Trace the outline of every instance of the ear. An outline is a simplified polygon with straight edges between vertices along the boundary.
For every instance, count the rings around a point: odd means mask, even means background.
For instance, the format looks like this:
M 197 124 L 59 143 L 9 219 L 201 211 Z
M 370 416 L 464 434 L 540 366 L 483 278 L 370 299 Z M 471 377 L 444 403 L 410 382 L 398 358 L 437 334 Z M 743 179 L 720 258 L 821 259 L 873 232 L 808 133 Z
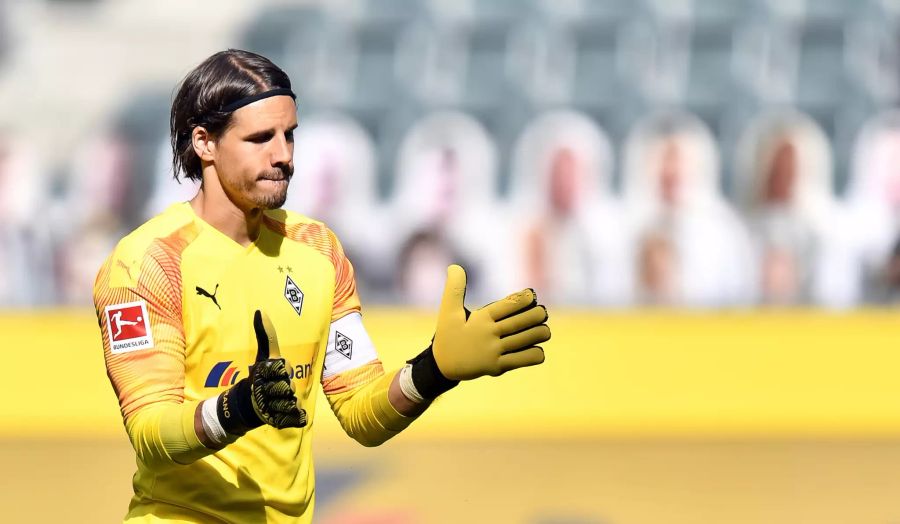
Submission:
M 202 126 L 196 126 L 192 132 L 192 145 L 195 152 L 200 159 L 204 161 L 210 162 L 214 161 L 215 149 L 216 144 L 213 136 Z

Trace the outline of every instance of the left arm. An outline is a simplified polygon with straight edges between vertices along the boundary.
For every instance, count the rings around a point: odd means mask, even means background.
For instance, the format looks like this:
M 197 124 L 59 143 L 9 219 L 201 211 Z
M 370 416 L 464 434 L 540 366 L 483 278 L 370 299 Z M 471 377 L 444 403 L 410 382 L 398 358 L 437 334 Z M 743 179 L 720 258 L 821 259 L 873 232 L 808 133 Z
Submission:
M 337 237 L 329 230 L 327 234 L 332 247 L 331 260 L 335 268 L 335 295 L 321 383 L 332 409 L 345 432 L 364 446 L 378 446 L 404 429 L 427 408 L 428 403 L 414 403 L 403 394 L 399 384 L 399 371 L 393 371 L 386 374 L 362 322 L 361 307 L 357 291 L 353 266 L 347 258 Z
M 362 445 L 369 447 L 377 446 L 385 442 L 406 428 L 422 413 L 427 409 L 429 403 L 416 404 L 404 396 L 399 385 L 399 371 L 384 374 L 368 383 L 348 391 L 327 396 L 333 410 L 346 433 Z
M 332 322 L 326 348 L 325 367 L 322 377 L 322 386 L 331 407 L 346 433 L 365 446 L 378 446 L 404 429 L 427 408 L 427 403 L 415 403 L 405 396 L 400 388 L 398 371 L 392 371 L 386 374 L 362 322 L 361 314 L 355 310 Z
M 537 304 L 535 293 L 529 289 L 513 294 L 471 313 L 464 307 L 465 273 L 459 266 L 451 266 L 440 310 L 436 332 L 431 345 L 400 370 L 385 374 L 371 342 L 362 325 L 361 315 L 355 312 L 333 323 L 326 356 L 326 371 L 323 375 L 323 387 L 331 405 L 344 430 L 364 446 L 377 446 L 400 432 L 427 409 L 431 401 L 463 380 L 471 380 L 486 375 L 497 376 L 514 369 L 540 364 L 544 359 L 543 349 L 537 345 L 550 339 L 546 308 Z M 353 367 L 352 358 L 360 354 L 360 348 L 367 363 Z M 341 340 L 341 350 L 335 348 L 336 340 Z
M 450 266 L 432 344 L 400 370 L 385 374 L 371 341 L 363 326 L 353 268 L 334 234 L 328 231 L 336 273 L 334 302 L 321 384 L 333 411 L 347 434 L 365 446 L 380 445 L 407 427 L 424 412 L 436 397 L 454 387 L 461 380 L 470 380 L 486 375 L 498 376 L 513 369 L 540 364 L 544 361 L 544 350 L 537 345 L 550 339 L 546 308 L 538 305 L 533 290 L 527 289 L 490 304 L 470 314 L 464 305 L 466 282 L 465 271 L 459 266 Z

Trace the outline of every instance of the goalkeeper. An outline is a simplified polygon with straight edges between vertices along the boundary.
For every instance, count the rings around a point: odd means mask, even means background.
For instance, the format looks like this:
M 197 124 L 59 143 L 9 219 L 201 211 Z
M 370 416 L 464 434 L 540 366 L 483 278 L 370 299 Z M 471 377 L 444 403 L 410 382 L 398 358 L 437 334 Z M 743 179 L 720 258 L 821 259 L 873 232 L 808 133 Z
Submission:
M 529 288 L 470 312 L 465 306 L 466 275 L 461 266 L 450 266 L 433 339 L 428 346 L 399 370 L 385 372 L 363 324 L 353 268 L 334 234 L 319 221 L 281 210 L 293 171 L 293 133 L 297 125 L 295 98 L 287 75 L 263 56 L 230 49 L 211 56 L 185 77 L 172 104 L 170 123 L 174 173 L 202 182 L 193 200 L 174 205 L 121 240 L 100 270 L 93 290 L 107 370 L 138 462 L 126 522 L 310 522 L 315 505 L 311 441 L 317 388 L 322 387 L 332 410 L 347 434 L 365 446 L 377 446 L 403 430 L 439 396 L 462 382 L 544 362 L 541 344 L 550 338 L 546 311 Z

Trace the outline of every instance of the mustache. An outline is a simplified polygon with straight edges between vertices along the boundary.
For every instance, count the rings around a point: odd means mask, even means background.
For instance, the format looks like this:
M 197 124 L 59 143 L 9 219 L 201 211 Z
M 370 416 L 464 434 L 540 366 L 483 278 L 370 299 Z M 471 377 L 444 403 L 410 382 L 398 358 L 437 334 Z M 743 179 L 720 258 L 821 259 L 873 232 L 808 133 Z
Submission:
M 294 173 L 294 168 L 290 165 L 283 165 L 285 166 L 280 166 L 273 169 L 267 170 L 260 172 L 257 178 L 258 180 L 262 179 L 269 180 L 282 180 L 282 179 L 290 181 Z

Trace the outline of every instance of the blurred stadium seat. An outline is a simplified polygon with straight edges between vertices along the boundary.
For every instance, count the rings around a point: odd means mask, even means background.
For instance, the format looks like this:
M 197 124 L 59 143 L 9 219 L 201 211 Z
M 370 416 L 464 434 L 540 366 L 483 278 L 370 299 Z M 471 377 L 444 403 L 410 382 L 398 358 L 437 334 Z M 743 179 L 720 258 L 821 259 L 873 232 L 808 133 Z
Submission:
M 894 7 L 872 0 L 858 8 L 848 0 L 788 3 L 757 0 L 628 3 L 618 0 L 565 2 L 357 0 L 340 3 L 265 3 L 245 12 L 233 44 L 261 52 L 282 65 L 296 81 L 301 118 L 334 111 L 356 122 L 373 141 L 376 200 L 395 199 L 400 168 L 396 162 L 405 136 L 434 110 L 453 109 L 472 115 L 496 146 L 495 202 L 498 209 L 512 186 L 515 141 L 536 117 L 547 110 L 566 109 L 582 113 L 607 132 L 613 152 L 608 178 L 615 193 L 627 189 L 626 139 L 642 119 L 661 110 L 692 112 L 710 128 L 719 162 L 713 175 L 717 190 L 736 203 L 740 200 L 739 143 L 762 116 L 799 111 L 809 115 L 831 145 L 831 193 L 838 208 L 846 207 L 841 193 L 850 177 L 851 150 L 866 119 L 895 103 L 900 93 L 900 53 L 896 44 L 900 17 Z M 151 210 L 158 210 L 169 199 L 186 198 L 193 190 L 191 185 L 166 193 L 164 141 L 170 87 L 159 89 L 160 72 L 150 80 L 135 76 L 122 104 L 98 100 L 93 111 L 103 115 L 97 128 L 107 128 L 128 146 L 127 168 L 109 175 L 124 180 L 127 191 L 117 213 L 122 227 L 107 227 L 107 234 L 132 228 Z M 53 185 L 52 202 L 59 216 L 78 201 L 72 179 L 65 176 Z M 49 173 L 71 173 L 80 137 L 67 152 L 56 152 L 46 161 Z M 373 279 L 372 296 L 395 297 L 396 279 L 381 276 Z M 62 257 L 71 232 L 55 236 L 48 249 Z M 355 255 L 359 260 L 399 257 L 400 242 L 389 257 L 362 249 Z M 857 304 L 866 294 L 850 302 L 810 298 L 802 302 L 828 306 Z M 107 4 L 69 4 L 66 9 L 88 13 Z M 594 304 L 630 305 L 629 300 L 595 296 Z M 620 257 L 620 274 L 628 274 L 637 262 L 633 257 Z M 5 10 L 17 19 L 39 14 L 19 7 Z M 14 63 L 25 48 L 13 48 L 9 57 Z M 13 78 L 5 78 L 7 89 L 20 89 Z M 179 77 L 170 75 L 164 85 L 173 86 Z M 557 267 L 559 274 L 570 274 L 573 268 Z M 729 304 L 755 304 L 747 298 Z M 66 302 L 63 293 L 49 301 Z
M 838 208 L 846 207 L 842 194 L 851 172 L 851 151 L 865 120 L 894 104 L 900 94 L 900 52 L 896 46 L 900 14 L 887 4 L 873 0 L 858 6 L 848 0 L 785 3 L 762 0 L 664 2 L 582 1 L 474 1 L 348 0 L 342 3 L 265 3 L 242 14 L 234 44 L 268 55 L 287 70 L 297 85 L 301 118 L 332 111 L 345 115 L 370 137 L 374 148 L 374 176 L 377 201 L 396 198 L 400 166 L 396 163 L 404 137 L 433 110 L 454 109 L 472 115 L 496 146 L 495 199 L 499 207 L 512 186 L 515 141 L 535 118 L 546 110 L 569 109 L 582 113 L 608 133 L 613 153 L 607 180 L 616 193 L 627 189 L 626 141 L 643 118 L 663 110 L 695 114 L 710 129 L 719 162 L 713 175 L 717 190 L 736 203 L 740 200 L 739 144 L 762 115 L 801 111 L 823 132 L 831 152 L 831 193 Z M 122 102 L 81 99 L 99 115 L 101 124 L 127 145 L 127 170 L 109 175 L 127 188 L 117 212 L 120 226 L 107 228 L 108 233 L 130 229 L 168 198 L 183 198 L 194 190 L 191 186 L 169 189 L 164 176 L 164 139 L 170 87 L 159 89 L 162 67 L 145 81 L 135 75 Z M 53 202 L 59 216 L 79 207 L 75 178 L 53 177 Z M 67 150 L 44 160 L 48 173 L 71 173 L 80 138 Z M 68 4 L 65 10 L 122 17 L 137 10 L 105 11 L 106 2 Z M 51 240 L 52 259 L 62 260 L 77 227 Z M 396 278 L 374 278 L 373 297 L 395 297 Z M 18 20 L 39 14 L 14 4 L 2 12 Z M 15 61 L 41 46 L 31 41 L 28 48 L 13 47 L 8 59 Z M 11 93 L 23 88 L 8 76 L 4 84 Z M 822 299 L 810 303 L 832 307 L 836 302 Z M 67 133 L 78 133 L 77 121 L 71 121 Z M 164 85 L 173 86 L 179 77 L 170 75 Z M 756 303 L 748 298 L 731 305 Z M 750 218 L 741 205 L 742 220 Z M 399 256 L 400 242 L 391 256 Z

